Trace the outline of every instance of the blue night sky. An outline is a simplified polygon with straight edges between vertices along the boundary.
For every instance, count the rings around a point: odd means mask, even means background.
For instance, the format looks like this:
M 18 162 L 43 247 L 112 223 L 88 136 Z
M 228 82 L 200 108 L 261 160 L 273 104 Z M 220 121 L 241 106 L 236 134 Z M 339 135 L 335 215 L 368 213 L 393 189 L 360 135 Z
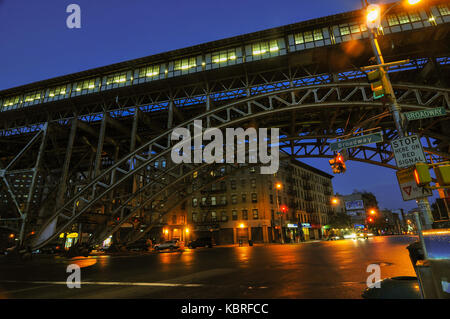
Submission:
M 162 1 L 148 0 L 73 0 L 69 1 L 57 0 L 24 1 L 12 0 L 0 0 L 0 90 L 66 74 L 207 42 L 356 9 L 361 7 L 361 0 L 318 0 L 314 1 L 294 0 L 239 0 L 218 1 L 194 0 L 189 1 L 173 0 Z M 333 180 L 334 191 L 343 194 L 350 194 L 354 189 L 371 191 L 376 195 L 381 208 L 403 208 L 410 209 L 416 207 L 415 201 L 403 202 L 393 170 L 357 162 L 347 162 L 347 173 L 336 176 Z M 81 29 L 67 29 L 66 24 L 66 8 L 71 2 L 81 6 Z M 306 163 L 331 174 L 331 170 L 327 159 L 306 159 Z

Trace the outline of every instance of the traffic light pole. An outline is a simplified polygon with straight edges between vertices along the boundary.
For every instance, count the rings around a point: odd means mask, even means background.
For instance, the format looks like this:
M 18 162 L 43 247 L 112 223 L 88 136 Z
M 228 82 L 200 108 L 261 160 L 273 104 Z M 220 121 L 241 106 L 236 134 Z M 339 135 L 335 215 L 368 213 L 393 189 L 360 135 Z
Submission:
M 401 115 L 400 108 L 396 99 L 395 95 L 389 76 L 382 66 L 381 66 L 383 86 L 384 86 L 387 94 L 387 98 L 389 102 L 390 110 L 393 117 L 396 129 L 400 137 L 404 137 L 405 135 L 403 129 L 403 120 Z M 432 227 L 433 219 L 431 210 L 429 202 L 427 197 L 423 197 L 416 200 L 419 209 L 424 219 L 425 223 L 425 229 L 429 229 Z M 372 29 L 370 29 L 370 39 L 371 45 L 377 62 L 380 66 L 384 64 L 384 60 L 380 49 L 376 35 Z

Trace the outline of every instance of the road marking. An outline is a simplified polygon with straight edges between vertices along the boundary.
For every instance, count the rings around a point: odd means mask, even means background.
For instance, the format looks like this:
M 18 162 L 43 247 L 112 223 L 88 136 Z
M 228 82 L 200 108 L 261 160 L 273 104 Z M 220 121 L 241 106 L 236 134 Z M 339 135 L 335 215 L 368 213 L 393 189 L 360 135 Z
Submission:
M 71 284 L 92 285 L 98 285 L 121 286 L 140 286 L 163 287 L 200 287 L 204 285 L 200 284 L 191 284 L 173 283 L 155 282 L 157 283 L 145 282 L 99 282 L 85 281 L 83 282 L 71 282 Z M 67 285 L 67 281 L 15 281 L 9 280 L 11 281 L 0 281 L 0 283 L 8 283 L 37 284 L 58 285 Z

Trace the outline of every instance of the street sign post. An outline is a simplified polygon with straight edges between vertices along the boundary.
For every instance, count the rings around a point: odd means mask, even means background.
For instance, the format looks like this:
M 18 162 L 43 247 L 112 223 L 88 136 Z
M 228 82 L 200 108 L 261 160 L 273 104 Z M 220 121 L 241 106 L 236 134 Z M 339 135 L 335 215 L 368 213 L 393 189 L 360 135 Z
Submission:
M 330 143 L 330 147 L 331 151 L 338 151 L 342 149 L 346 149 L 374 143 L 378 143 L 383 141 L 383 136 L 381 132 L 377 132 L 377 133 L 370 134 L 347 139 L 332 143 Z
M 397 171 L 396 173 L 402 196 L 404 201 L 408 201 L 411 200 L 425 197 L 432 196 L 432 191 L 428 189 L 423 187 L 417 186 L 414 176 L 414 167 L 409 168 Z
M 391 148 L 394 153 L 398 169 L 399 168 L 404 168 L 409 167 L 420 162 L 427 163 L 425 156 L 419 137 L 416 135 L 412 135 L 401 138 L 396 139 L 391 142 Z
M 446 115 L 446 112 L 445 107 L 440 107 L 436 108 L 432 108 L 424 110 L 415 111 L 403 113 L 408 121 L 423 119 L 428 118 L 437 117 Z

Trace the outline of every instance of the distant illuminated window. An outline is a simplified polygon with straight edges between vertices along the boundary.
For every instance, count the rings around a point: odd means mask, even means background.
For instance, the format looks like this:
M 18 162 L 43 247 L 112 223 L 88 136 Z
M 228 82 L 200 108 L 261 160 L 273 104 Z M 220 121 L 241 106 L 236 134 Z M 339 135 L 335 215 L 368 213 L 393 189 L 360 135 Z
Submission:
M 119 73 L 117 74 L 111 75 L 107 77 L 106 82 L 107 85 L 121 83 L 127 82 L 126 73 Z
M 32 92 L 34 93 L 27 94 L 25 97 L 24 101 L 27 102 L 34 102 L 32 101 L 37 100 L 41 98 L 41 93 L 39 92 Z
M 449 15 L 450 15 L 450 11 L 448 6 L 444 4 L 440 5 L 439 4 L 438 9 L 439 11 L 442 16 Z
M 14 97 L 6 98 L 3 103 L 4 108 L 5 107 L 14 105 L 19 103 L 20 99 L 19 95 Z
M 321 29 L 318 29 L 314 30 L 314 39 L 315 41 L 322 40 L 323 38 L 323 34 Z
M 342 36 L 350 34 L 350 28 L 347 26 L 340 26 L 340 33 Z
M 408 15 L 409 14 L 404 13 L 400 13 L 399 15 L 398 13 L 398 17 L 400 24 L 410 23 L 408 22 L 410 22 Z
M 52 97 L 60 95 L 65 95 L 66 93 L 66 86 L 58 86 L 60 87 L 56 87 L 49 90 L 49 97 Z
M 413 22 L 420 21 L 421 19 L 419 14 L 417 13 L 409 13 L 409 17 L 411 22 Z
M 393 15 L 389 15 L 387 18 L 389 26 L 392 26 L 399 25 L 399 22 L 397 17 L 394 13 Z
M 160 71 L 160 66 L 158 65 L 154 66 L 152 66 L 141 68 L 139 70 L 139 78 L 150 77 L 156 76 L 159 75 Z
M 367 31 L 367 25 L 363 24 L 360 25 L 361 32 Z
M 175 71 L 176 70 L 185 70 L 194 67 L 196 67 L 196 58 L 194 57 L 190 57 L 192 58 L 187 58 L 175 61 L 174 64 Z
M 220 63 L 225 62 L 229 60 L 235 60 L 236 58 L 236 53 L 235 49 L 229 49 L 231 50 L 227 50 L 213 53 L 212 56 L 212 62 L 215 63 Z
M 252 45 L 252 54 L 255 55 L 263 54 L 270 51 L 271 52 L 277 51 L 279 50 L 278 45 L 276 40 L 270 40 L 272 41 L 268 41 L 257 43 Z

